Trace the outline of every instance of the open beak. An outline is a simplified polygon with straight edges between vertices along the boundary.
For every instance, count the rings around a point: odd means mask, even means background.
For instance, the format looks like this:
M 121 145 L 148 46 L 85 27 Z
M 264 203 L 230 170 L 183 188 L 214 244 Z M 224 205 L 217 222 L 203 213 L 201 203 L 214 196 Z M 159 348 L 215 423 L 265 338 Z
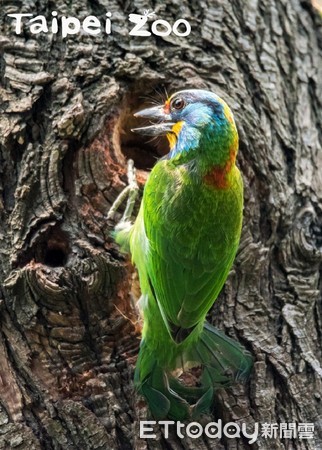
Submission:
M 164 135 L 172 131 L 172 126 L 173 128 L 174 123 L 170 121 L 170 115 L 165 113 L 163 105 L 159 106 L 145 109 L 134 114 L 135 117 L 143 118 L 147 119 L 156 120 L 160 122 L 160 123 L 155 124 L 143 127 L 137 128 L 132 129 L 131 131 L 139 134 L 151 136 Z

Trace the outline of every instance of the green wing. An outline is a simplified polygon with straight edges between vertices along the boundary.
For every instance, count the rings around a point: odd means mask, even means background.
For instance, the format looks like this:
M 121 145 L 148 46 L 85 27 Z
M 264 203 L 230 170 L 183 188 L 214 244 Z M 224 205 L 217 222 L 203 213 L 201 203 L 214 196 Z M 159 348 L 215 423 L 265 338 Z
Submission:
M 147 239 L 147 243 L 144 255 L 132 252 L 133 259 L 139 270 L 140 278 L 146 280 L 155 296 L 168 327 L 172 325 L 185 328 L 193 327 L 204 318 L 220 291 L 226 279 L 237 249 L 240 234 L 242 210 L 242 186 L 240 177 L 229 191 L 215 191 L 206 187 L 202 183 L 194 182 L 184 166 L 176 167 L 169 161 L 160 161 L 154 168 L 145 187 L 142 206 L 135 228 L 141 240 Z

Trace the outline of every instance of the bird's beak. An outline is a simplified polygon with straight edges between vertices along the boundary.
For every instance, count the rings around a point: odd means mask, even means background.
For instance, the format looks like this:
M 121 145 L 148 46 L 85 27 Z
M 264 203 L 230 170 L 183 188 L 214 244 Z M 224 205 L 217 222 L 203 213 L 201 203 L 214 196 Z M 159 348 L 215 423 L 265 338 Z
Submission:
M 174 123 L 170 121 L 170 115 L 164 111 L 164 106 L 163 105 L 159 106 L 145 109 L 134 114 L 135 117 L 143 118 L 148 119 L 154 120 L 158 120 L 160 123 L 155 124 L 143 127 L 133 129 L 130 131 L 144 135 L 154 136 L 161 135 L 165 135 L 172 131 L 172 126 L 173 128 Z

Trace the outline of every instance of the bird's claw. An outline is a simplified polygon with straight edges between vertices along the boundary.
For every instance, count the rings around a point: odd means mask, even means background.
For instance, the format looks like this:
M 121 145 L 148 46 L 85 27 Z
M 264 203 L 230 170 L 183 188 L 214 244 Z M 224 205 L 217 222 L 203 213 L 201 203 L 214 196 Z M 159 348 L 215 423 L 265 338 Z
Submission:
M 109 211 L 107 217 L 108 220 L 114 219 L 114 217 L 119 207 L 127 196 L 127 202 L 124 213 L 121 219 L 121 222 L 125 222 L 130 220 L 133 210 L 138 193 L 139 189 L 136 179 L 136 171 L 133 160 L 129 159 L 127 166 L 127 172 L 128 184 L 120 193 L 114 202 Z

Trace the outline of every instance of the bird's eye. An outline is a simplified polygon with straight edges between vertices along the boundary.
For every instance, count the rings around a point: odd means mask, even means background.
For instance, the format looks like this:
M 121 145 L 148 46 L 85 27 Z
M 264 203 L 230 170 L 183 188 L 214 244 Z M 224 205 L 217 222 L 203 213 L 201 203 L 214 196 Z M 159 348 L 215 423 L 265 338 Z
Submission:
M 180 110 L 184 108 L 186 104 L 183 98 L 179 97 L 175 99 L 171 102 L 171 108 L 175 109 L 176 110 Z

